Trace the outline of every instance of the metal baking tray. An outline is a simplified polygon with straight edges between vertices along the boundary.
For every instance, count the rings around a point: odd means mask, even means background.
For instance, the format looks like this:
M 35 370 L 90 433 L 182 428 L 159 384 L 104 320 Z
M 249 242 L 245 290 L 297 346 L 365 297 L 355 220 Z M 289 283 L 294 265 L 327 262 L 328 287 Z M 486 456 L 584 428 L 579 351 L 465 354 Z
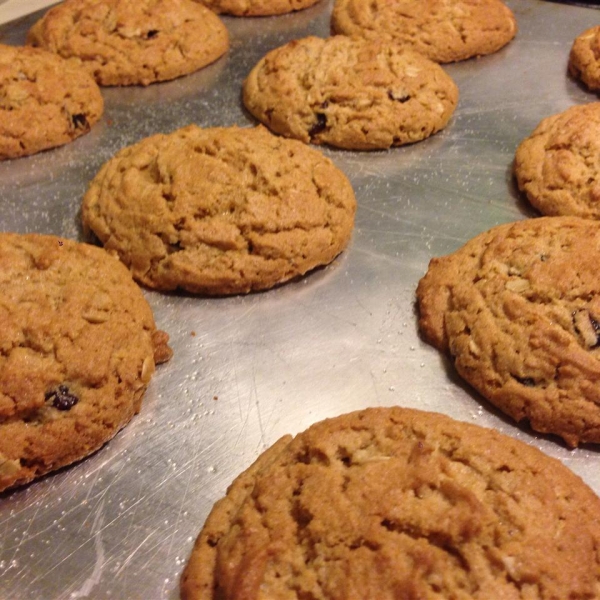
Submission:
M 537 435 L 508 421 L 457 377 L 447 359 L 421 340 L 416 327 L 414 290 L 431 257 L 449 253 L 477 234 L 497 224 L 537 216 L 516 192 L 510 169 L 517 144 L 546 116 L 597 99 L 567 76 L 567 56 L 574 37 L 599 21 L 597 10 L 538 0 L 507 0 L 520 23 L 517 38 L 497 54 L 444 67 L 460 87 L 459 105 L 446 130 L 416 145 L 379 152 L 356 152 L 322 149 L 351 179 L 359 203 L 351 246 L 333 264 L 268 292 L 228 298 L 206 298 L 146 291 L 159 327 L 169 332 L 175 357 L 159 368 L 147 392 L 141 413 L 109 444 L 89 458 L 16 491 L 0 494 L 0 596 L 3 600 L 104 598 L 177 599 L 180 573 L 209 510 L 235 476 L 283 434 L 300 432 L 315 421 L 365 407 L 399 405 L 442 412 L 461 420 L 499 429 L 558 458 L 600 493 L 599 455 L 593 446 L 570 450 L 555 439 Z M 79 210 L 82 197 L 97 169 L 119 149 L 155 132 L 166 132 L 193 122 L 203 126 L 253 125 L 240 100 L 241 83 L 250 69 L 266 51 L 307 34 L 328 36 L 332 0 L 323 0 L 312 8 L 287 16 L 247 19 L 222 17 L 231 34 L 231 52 L 210 67 L 184 78 L 143 88 L 105 88 L 106 114 L 90 133 L 69 145 L 34 156 L 0 164 L 0 230 L 51 233 L 82 240 Z M 38 12 L 0 27 L 0 42 L 21 45 Z
M 42 11 L 52 5 L 57 3 L 58 0 L 0 0 L 0 24 L 4 24 L 36 11 Z

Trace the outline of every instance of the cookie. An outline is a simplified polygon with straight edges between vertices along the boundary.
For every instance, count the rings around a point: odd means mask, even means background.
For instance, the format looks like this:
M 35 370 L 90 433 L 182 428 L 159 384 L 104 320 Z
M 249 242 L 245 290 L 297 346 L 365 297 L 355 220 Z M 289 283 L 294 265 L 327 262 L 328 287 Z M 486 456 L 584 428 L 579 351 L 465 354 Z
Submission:
M 215 61 L 229 49 L 228 31 L 218 17 L 206 7 L 192 0 L 137 0 L 133 2 L 126 0 L 65 0 L 52 8 L 30 29 L 27 38 L 29 44 L 45 48 L 67 58 L 76 57 L 101 86 L 147 85 L 156 82 L 170 80 L 193 72 Z
M 23 484 L 91 454 L 116 434 L 140 408 L 144 392 L 155 370 L 155 363 L 167 360 L 171 354 L 165 333 L 156 329 L 151 309 L 125 267 L 118 260 L 99 248 L 52 236 L 0 233 L 0 491 Z
M 596 26 L 586 30 L 575 38 L 569 55 L 568 68 L 569 73 L 575 78 L 583 82 L 590 90 L 595 91 L 600 90 L 600 26 Z
M 92 231 L 110 252 L 117 252 L 136 280 L 148 287 L 165 291 L 179 288 L 194 293 L 213 295 L 234 294 L 266 289 L 332 261 L 348 244 L 353 227 L 356 201 L 348 178 L 322 154 L 300 142 L 275 136 L 261 126 L 254 128 L 202 128 L 192 125 L 168 134 L 155 135 L 122 150 L 104 165 L 92 181 L 84 198 L 82 212 L 84 227 Z
M 203 4 L 215 12 L 221 14 L 225 14 L 243 17 L 249 17 L 272 16 L 285 14 L 305 9 L 315 4 L 320 0 L 201 0 Z
M 600 102 L 572 106 L 564 112 L 543 119 L 531 134 L 521 142 L 516 151 L 513 169 L 519 189 L 525 193 L 529 202 L 543 214 L 551 216 L 570 215 L 596 219 L 600 218 L 600 164 L 597 159 L 600 152 Z
M 488 429 L 450 419 L 439 414 L 395 407 L 368 409 L 319 422 L 294 438 L 282 438 L 231 484 L 225 497 L 216 503 L 198 537 L 181 580 L 182 600 L 226 600 L 235 598 L 378 599 L 406 598 L 467 600 L 597 598 L 600 587 L 600 500 L 581 479 L 558 461 L 517 440 Z
M 517 31 L 517 24 L 512 11 L 499 0 L 399 0 L 335 0 L 331 22 L 332 32 L 371 39 L 390 40 L 412 49 L 437 62 L 444 63 L 453 62 L 496 52 L 513 39 Z
M 355 150 L 383 149 L 420 141 L 445 127 L 454 111 L 458 100 L 458 88 L 439 65 L 420 55 L 390 43 L 362 40 L 339 36 L 323 39 L 311 36 L 300 40 L 295 40 L 268 53 L 250 72 L 243 85 L 243 101 L 249 112 L 275 132 L 307 143 L 324 144 Z
M 73 60 L 66 60 L 44 50 L 0 44 L 0 160 L 22 157 L 65 144 L 88 132 L 103 114 L 104 104 L 99 88 L 92 77 Z
M 587 442 L 600 443 L 600 283 L 597 266 L 600 260 L 600 222 L 576 217 L 542 217 L 497 226 L 475 237 L 454 253 L 431 261 L 427 272 L 418 285 L 419 326 L 426 340 L 439 349 L 450 354 L 458 373 L 494 405 L 518 422 L 528 420 L 535 431 L 559 435 L 571 447 Z

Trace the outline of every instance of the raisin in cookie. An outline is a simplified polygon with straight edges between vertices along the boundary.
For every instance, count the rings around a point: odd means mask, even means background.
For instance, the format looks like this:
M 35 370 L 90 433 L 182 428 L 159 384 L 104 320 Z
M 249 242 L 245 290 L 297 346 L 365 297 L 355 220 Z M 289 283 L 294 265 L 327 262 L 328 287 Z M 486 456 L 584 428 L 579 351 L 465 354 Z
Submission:
M 251 17 L 270 16 L 286 14 L 305 9 L 315 4 L 320 0 L 198 0 L 216 13 L 232 15 L 242 17 Z
M 542 213 L 549 216 L 570 215 L 596 219 L 600 218 L 600 118 L 600 102 L 574 106 L 561 113 L 543 119 L 531 134 L 520 143 L 515 153 L 514 171 L 519 189 L 525 193 L 530 203 Z
M 343 36 L 335 36 L 327 39 L 311 37 L 293 41 L 268 53 L 251 71 L 243 85 L 243 101 L 249 112 L 275 132 L 304 142 L 323 143 L 343 148 L 360 150 L 381 149 L 420 141 L 445 127 L 457 104 L 459 89 L 439 65 L 420 55 L 390 43 L 353 39 Z
M 319 422 L 294 438 L 282 438 L 236 479 L 208 516 L 182 577 L 181 588 L 183 600 L 275 599 L 452 599 L 460 600 L 597 598 L 600 587 L 600 500 L 581 479 L 558 461 L 525 444 L 500 433 L 437 414 L 395 407 L 368 409 Z
M 354 223 L 355 197 L 348 179 L 322 154 L 300 142 L 272 135 L 264 128 L 202 128 L 192 125 L 172 133 L 155 135 L 121 151 L 104 165 L 91 183 L 83 201 L 82 216 L 85 227 L 94 232 L 107 249 L 118 254 L 131 270 L 135 279 L 149 287 L 161 290 L 183 289 L 195 293 L 219 295 L 241 293 L 268 288 L 332 261 L 348 244 Z
M 103 113 L 104 103 L 99 89 L 93 78 L 73 60 L 67 60 L 44 50 L 27 47 L 16 47 L 0 44 L 0 160 L 22 157 L 65 144 L 86 133 L 100 118 Z
M 498 226 L 474 238 L 453 254 L 431 260 L 427 274 L 419 282 L 417 293 L 420 313 L 419 324 L 424 337 L 437 348 L 451 355 L 458 373 L 496 406 L 517 421 L 528 420 L 535 430 L 561 436 L 570 447 L 586 442 L 600 443 L 600 279 L 597 272 L 600 259 L 600 222 L 574 217 L 541 217 Z
M 140 408 L 143 394 L 153 374 L 156 362 L 162 362 L 170 357 L 166 334 L 156 329 L 151 309 L 125 267 L 118 260 L 99 248 L 51 236 L 1 233 L 0 238 L 0 491 L 19 485 L 85 457 L 99 448 L 122 428 Z
M 586 30 L 575 38 L 570 52 L 568 66 L 569 73 L 575 78 L 582 81 L 590 90 L 595 91 L 600 90 L 600 26 L 596 26 Z
M 334 33 L 367 38 L 391 40 L 413 49 L 433 60 L 442 63 L 458 61 L 495 52 L 512 40 L 517 31 L 517 24 L 512 11 L 499 0 L 394 0 L 335 0 L 331 25 Z
M 192 0 L 64 0 L 45 14 L 29 31 L 28 44 L 43 47 L 65 57 L 77 57 L 99 84 L 104 86 L 145 85 L 186 75 L 213 62 L 229 49 L 228 31 L 218 17 L 206 7 Z

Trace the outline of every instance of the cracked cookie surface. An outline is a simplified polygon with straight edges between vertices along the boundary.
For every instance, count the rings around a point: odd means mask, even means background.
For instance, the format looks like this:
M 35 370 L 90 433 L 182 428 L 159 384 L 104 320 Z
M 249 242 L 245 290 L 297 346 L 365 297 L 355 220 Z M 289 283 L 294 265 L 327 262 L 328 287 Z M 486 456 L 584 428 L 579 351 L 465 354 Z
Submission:
M 45 48 L 67 58 L 76 57 L 101 86 L 145 85 L 176 78 L 193 72 L 215 61 L 229 49 L 228 31 L 217 15 L 204 6 L 192 0 L 137 0 L 133 3 L 119 0 L 66 0 L 51 9 L 30 29 L 26 40 L 29 44 Z
M 243 83 L 243 100 L 247 109 L 274 132 L 309 143 L 326 144 L 348 149 L 382 149 L 420 141 L 444 128 L 456 108 L 459 89 L 439 65 L 420 55 L 392 44 L 337 36 L 326 39 L 311 36 L 300 40 L 295 40 L 270 52 L 257 63 Z
M 220 14 L 225 14 L 243 17 L 253 17 L 282 15 L 305 9 L 316 4 L 320 0 L 199 0 L 210 9 Z
M 568 66 L 569 73 L 575 78 L 581 80 L 590 90 L 595 91 L 600 90 L 600 26 L 596 26 L 586 30 L 576 37 L 570 50 Z
M 542 217 L 498 226 L 474 238 L 453 254 L 431 260 L 428 271 L 418 284 L 419 326 L 424 336 L 432 345 L 451 355 L 458 373 L 493 404 L 517 421 L 528 420 L 534 430 L 559 435 L 571 446 L 587 442 L 600 443 L 600 283 L 597 266 L 600 259 L 600 224 L 596 221 L 571 217 Z
M 202 128 L 192 125 L 168 134 L 155 135 L 122 150 L 104 165 L 91 183 L 83 201 L 82 216 L 85 227 L 94 232 L 107 249 L 117 253 L 140 283 L 161 290 L 183 289 L 195 293 L 219 295 L 266 289 L 332 261 L 348 244 L 353 227 L 356 204 L 353 190 L 347 178 L 329 159 L 301 142 L 275 136 L 261 126 L 254 128 Z
M 396 407 L 367 409 L 320 422 L 294 437 L 283 437 L 232 483 L 225 497 L 216 503 L 197 539 L 180 583 L 184 600 L 221 600 L 312 599 L 329 600 L 410 598 L 424 600 L 491 600 L 554 600 L 560 598 L 596 598 L 600 593 L 600 500 L 584 482 L 559 462 L 534 448 L 502 434 L 438 414 Z
M 65 144 L 88 132 L 103 114 L 104 105 L 100 90 L 92 77 L 76 61 L 64 59 L 44 50 L 27 47 L 17 47 L 0 44 L 0 160 L 22 157 Z
M 520 143 L 516 151 L 513 168 L 519 189 L 525 193 L 530 203 L 542 213 L 549 216 L 570 215 L 596 219 L 600 218 L 600 101 L 571 107 L 561 113 L 544 118 L 531 134 Z
M 385 0 L 336 0 L 333 9 L 331 26 L 334 33 L 371 39 L 388 40 L 410 48 L 437 62 L 444 63 L 458 61 L 495 52 L 512 40 L 517 31 L 517 24 L 512 11 L 499 0 L 399 0 L 392 2 Z
M 125 267 L 118 260 L 99 248 L 51 236 L 1 233 L 0 238 L 0 491 L 29 482 L 35 478 L 85 457 L 99 448 L 122 428 L 140 408 L 144 392 L 155 370 L 155 364 L 169 359 L 171 354 L 165 333 L 156 329 L 151 309 Z

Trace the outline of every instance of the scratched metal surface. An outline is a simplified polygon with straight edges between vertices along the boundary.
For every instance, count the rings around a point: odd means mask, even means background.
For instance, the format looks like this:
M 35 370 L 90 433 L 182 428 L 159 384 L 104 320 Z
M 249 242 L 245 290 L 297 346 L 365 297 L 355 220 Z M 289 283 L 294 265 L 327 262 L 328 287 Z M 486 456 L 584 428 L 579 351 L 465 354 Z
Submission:
M 175 357 L 157 370 L 140 413 L 126 429 L 93 457 L 17 491 L 0 495 L 0 596 L 3 600 L 103 598 L 177 599 L 179 577 L 195 537 L 214 501 L 221 497 L 228 483 L 266 447 L 284 433 L 301 431 L 317 420 L 364 407 L 395 404 L 445 412 L 455 418 L 497 428 L 561 459 L 600 493 L 599 455 L 591 448 L 569 451 L 555 441 L 531 434 L 504 420 L 472 391 L 458 381 L 447 361 L 418 338 L 414 310 L 414 290 L 431 257 L 451 252 L 474 235 L 496 224 L 535 215 L 517 196 L 509 170 L 516 146 L 544 116 L 596 99 L 566 76 L 566 59 L 574 36 L 600 20 L 596 10 L 536 0 L 509 0 L 521 26 L 517 39 L 495 55 L 446 67 L 462 91 L 460 104 L 448 128 L 433 138 L 410 147 L 384 152 L 360 153 L 324 150 L 351 179 L 358 199 L 356 227 L 351 247 L 332 265 L 267 293 L 218 300 L 147 292 L 159 326 L 170 333 Z M 332 0 L 323 0 L 319 5 L 294 15 L 254 20 L 224 18 L 232 39 L 231 53 L 204 71 L 179 80 L 142 89 L 105 89 L 106 115 L 90 134 L 68 146 L 33 157 L 0 164 L 0 230 L 47 232 L 81 240 L 78 209 L 88 181 L 116 150 L 151 134 L 196 122 L 204 126 L 252 124 L 240 105 L 240 84 L 249 69 L 269 49 L 306 34 L 327 35 Z M 0 28 L 1 42 L 20 45 L 38 13 Z

